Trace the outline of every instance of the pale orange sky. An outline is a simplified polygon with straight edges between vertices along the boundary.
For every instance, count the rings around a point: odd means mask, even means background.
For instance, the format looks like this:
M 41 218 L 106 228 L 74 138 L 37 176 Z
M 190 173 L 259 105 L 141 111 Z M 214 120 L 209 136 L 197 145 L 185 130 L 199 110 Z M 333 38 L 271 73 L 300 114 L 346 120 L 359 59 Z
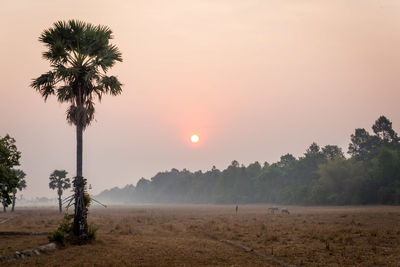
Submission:
M 97 105 L 96 122 L 84 133 L 84 174 L 96 193 L 108 188 L 137 182 L 141 177 L 149 178 L 158 172 L 173 168 L 195 170 L 205 170 L 215 166 L 223 170 L 233 159 L 245 164 L 257 161 L 276 162 L 281 155 L 289 152 L 299 157 L 314 140 L 320 145 L 337 144 L 347 151 L 350 135 L 358 127 L 370 128 L 379 115 L 386 115 L 393 123 L 394 129 L 400 133 L 399 101 L 400 97 L 400 1 L 356 0 L 307 1 L 295 0 L 237 1 L 233 0 L 187 1 L 106 1 L 2 0 L 0 11 L 0 59 L 0 137 L 7 133 L 16 138 L 18 147 L 22 152 L 22 168 L 27 174 L 28 189 L 21 193 L 27 197 L 45 196 L 54 198 L 57 193 L 48 189 L 48 176 L 55 169 L 66 169 L 71 176 L 75 175 L 75 131 L 65 120 L 66 105 L 59 105 L 53 97 L 46 102 L 29 86 L 32 79 L 49 70 L 49 64 L 40 57 L 44 48 L 38 41 L 39 34 L 58 20 L 78 19 L 95 24 L 107 25 L 114 31 L 115 43 L 123 53 L 124 62 L 118 64 L 112 71 L 124 84 L 124 93 L 117 97 L 105 97 L 102 103 Z M 189 143 L 191 133 L 199 134 L 201 141 L 194 146 Z

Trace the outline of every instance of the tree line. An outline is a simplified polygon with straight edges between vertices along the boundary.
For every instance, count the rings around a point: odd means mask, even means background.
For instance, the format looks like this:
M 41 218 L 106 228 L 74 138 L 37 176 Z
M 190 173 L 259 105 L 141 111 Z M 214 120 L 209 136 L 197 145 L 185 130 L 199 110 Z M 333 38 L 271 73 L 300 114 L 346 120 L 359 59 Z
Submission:
M 192 172 L 185 169 L 180 171 L 176 169 L 158 173 L 149 180 L 143 178 L 138 181 L 136 186 L 128 185 L 122 189 L 116 188 L 104 191 L 97 196 L 98 200 L 122 203 L 214 203 L 218 204 L 243 203 L 270 203 L 316 205 L 400 204 L 400 140 L 397 134 L 393 129 L 391 121 L 384 116 L 380 116 L 373 125 L 371 133 L 359 127 L 351 136 L 348 151 L 349 156 L 346 158 L 341 148 L 335 145 L 328 145 L 321 147 L 314 142 L 308 147 L 303 155 L 297 158 L 291 154 L 282 155 L 279 161 L 271 164 L 255 162 L 245 166 L 234 160 L 225 170 L 219 170 L 215 167 L 205 172 L 200 171 Z

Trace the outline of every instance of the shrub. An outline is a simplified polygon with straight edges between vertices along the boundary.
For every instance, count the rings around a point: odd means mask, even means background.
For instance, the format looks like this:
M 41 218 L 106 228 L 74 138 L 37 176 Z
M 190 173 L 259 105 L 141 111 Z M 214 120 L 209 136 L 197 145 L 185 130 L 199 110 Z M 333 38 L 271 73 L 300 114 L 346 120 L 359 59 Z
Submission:
M 85 206 L 88 207 L 89 207 L 91 203 L 91 198 L 89 194 L 87 193 L 84 194 L 84 198 Z
M 72 217 L 70 215 L 66 214 L 65 214 L 61 223 L 58 228 L 58 229 L 67 233 L 69 233 L 71 231 L 72 227 Z
M 96 239 L 97 236 L 96 233 L 98 229 L 98 227 L 92 224 L 88 226 L 88 234 L 87 232 L 88 240 L 90 240 L 91 241 Z
M 48 238 L 50 242 L 57 242 L 63 245 L 64 246 L 66 245 L 67 237 L 67 233 L 58 229 L 56 231 L 52 232 L 49 233 Z
M 57 229 L 53 232 L 49 233 L 48 238 L 50 242 L 57 242 L 64 246 L 65 246 L 68 241 L 72 244 L 80 244 L 90 241 L 96 240 L 96 233 L 98 229 L 98 227 L 92 224 L 91 223 L 88 227 L 87 234 L 87 239 L 85 239 L 86 241 L 79 240 L 75 237 L 73 236 L 72 229 L 72 217 L 67 214 L 65 214 L 61 223 Z
M 65 245 L 67 241 L 67 238 L 72 228 L 72 223 L 71 221 L 72 217 L 67 214 L 65 214 L 60 225 L 59 226 L 54 232 L 50 232 L 48 236 L 49 241 L 52 242 L 57 242 L 63 245 Z

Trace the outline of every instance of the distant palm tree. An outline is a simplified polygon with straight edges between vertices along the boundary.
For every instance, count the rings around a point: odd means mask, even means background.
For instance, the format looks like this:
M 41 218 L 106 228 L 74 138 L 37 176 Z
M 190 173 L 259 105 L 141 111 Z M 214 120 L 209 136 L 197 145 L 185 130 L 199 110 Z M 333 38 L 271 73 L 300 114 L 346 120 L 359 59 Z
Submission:
M 26 183 L 25 179 L 26 175 L 25 172 L 19 169 L 15 170 L 15 172 L 16 175 L 18 180 L 18 184 L 16 188 L 14 188 L 12 194 L 13 192 L 12 205 L 11 212 L 15 212 L 14 211 L 15 206 L 16 198 L 17 189 L 21 191 L 25 188 L 26 188 Z
M 59 211 L 61 214 L 62 210 L 62 198 L 63 190 L 67 189 L 71 187 L 70 179 L 65 177 L 68 173 L 64 170 L 54 170 L 50 175 L 49 180 L 50 178 L 49 187 L 51 189 L 57 189 L 59 204 Z
M 41 34 L 39 41 L 45 44 L 47 49 L 42 56 L 50 62 L 51 67 L 50 71 L 33 80 L 31 86 L 39 92 L 45 100 L 51 95 L 57 95 L 58 101 L 71 104 L 67 111 L 67 121 L 76 126 L 77 146 L 77 172 L 73 182 L 75 191 L 75 209 L 73 231 L 76 236 L 84 239 L 87 235 L 87 210 L 85 200 L 85 189 L 86 181 L 82 174 L 82 167 L 83 131 L 94 120 L 95 102 L 96 96 L 100 102 L 103 94 L 119 95 L 122 91 L 121 84 L 115 76 L 106 76 L 107 71 L 118 61 L 122 61 L 121 53 L 115 45 L 109 44 L 112 37 L 112 31 L 106 26 L 95 26 L 89 23 L 73 20 L 66 21 L 59 21 Z

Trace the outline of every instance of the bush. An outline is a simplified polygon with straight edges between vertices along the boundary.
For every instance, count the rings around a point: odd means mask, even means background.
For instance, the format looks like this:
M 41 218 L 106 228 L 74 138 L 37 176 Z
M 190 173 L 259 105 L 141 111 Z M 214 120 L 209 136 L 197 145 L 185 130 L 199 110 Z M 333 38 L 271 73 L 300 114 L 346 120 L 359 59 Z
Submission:
M 97 235 L 96 232 L 97 234 L 98 227 L 92 224 L 88 226 L 88 234 L 87 232 L 88 240 L 90 240 L 91 241 L 96 239 Z
M 61 223 L 57 229 L 53 232 L 49 233 L 48 238 L 50 242 L 57 242 L 62 245 L 65 246 L 68 242 L 72 244 L 82 244 L 86 242 L 96 240 L 98 227 L 92 224 L 88 225 L 87 236 L 88 237 L 83 240 L 79 240 L 73 235 L 72 230 L 73 223 L 72 222 L 72 217 L 67 214 L 65 214 Z
M 66 214 L 65 214 L 61 223 L 59 227 L 58 228 L 58 229 L 63 231 L 67 233 L 69 233 L 71 231 L 72 227 L 72 217 L 70 215 Z
M 89 194 L 87 193 L 85 193 L 84 196 L 84 202 L 86 207 L 88 208 L 91 204 L 91 198 Z
M 66 245 L 67 239 L 68 236 L 71 231 L 72 227 L 72 223 L 71 221 L 72 217 L 67 214 L 65 214 L 61 223 L 59 226 L 56 231 L 49 233 L 48 238 L 50 242 L 57 242 L 63 245 Z
M 63 245 L 64 246 L 66 245 L 67 237 L 67 233 L 58 229 L 56 231 L 52 232 L 49 233 L 48 238 L 50 242 L 57 242 Z

